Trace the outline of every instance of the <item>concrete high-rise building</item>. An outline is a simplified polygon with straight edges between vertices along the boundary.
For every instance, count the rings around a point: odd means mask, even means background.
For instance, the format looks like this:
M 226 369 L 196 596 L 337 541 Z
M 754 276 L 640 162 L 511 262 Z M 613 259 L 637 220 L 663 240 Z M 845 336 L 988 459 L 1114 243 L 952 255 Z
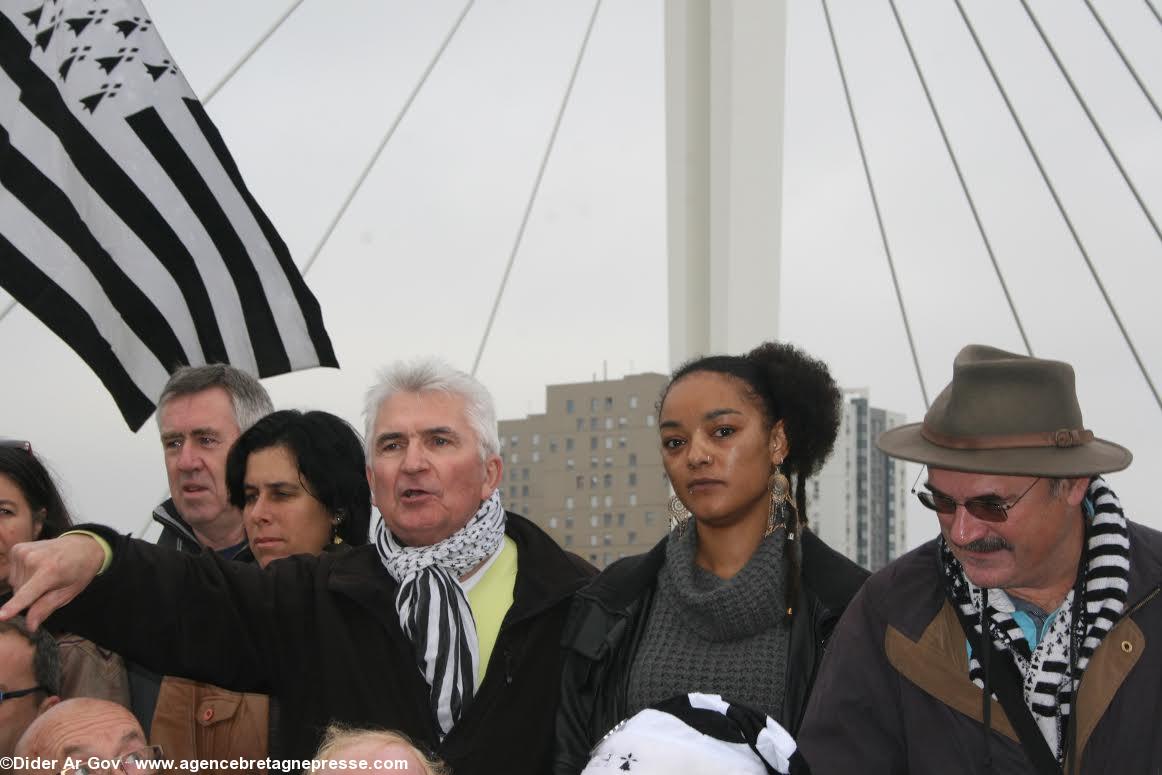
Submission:
M 646 552 L 668 531 L 669 486 L 660 459 L 655 403 L 668 378 L 663 374 L 643 373 L 619 379 L 547 386 L 545 413 L 514 420 L 502 420 L 498 423 L 504 467 L 501 496 L 506 507 L 532 519 L 559 543 L 601 569 L 619 557 Z
M 808 482 L 807 491 L 810 526 L 831 546 L 871 571 L 881 568 L 906 550 L 906 506 L 909 489 L 905 463 L 889 457 L 876 448 L 874 441 L 881 432 L 905 423 L 903 415 L 870 406 L 867 390 L 847 390 L 844 396 L 844 409 L 839 433 L 832 456 L 818 475 Z

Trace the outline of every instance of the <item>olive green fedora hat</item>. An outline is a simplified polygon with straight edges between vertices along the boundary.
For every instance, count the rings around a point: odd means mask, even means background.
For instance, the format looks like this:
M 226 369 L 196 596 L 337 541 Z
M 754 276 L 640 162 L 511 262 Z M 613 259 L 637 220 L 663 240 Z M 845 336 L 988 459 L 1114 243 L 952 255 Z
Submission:
M 938 395 L 921 422 L 890 429 L 879 436 L 877 446 L 888 455 L 942 469 L 982 473 L 1052 477 L 1077 477 L 1122 470 L 1131 463 L 1132 453 L 1120 445 L 1097 438 L 1085 428 L 1076 395 L 1074 370 L 1068 363 L 1025 356 L 982 345 L 968 345 L 955 358 L 952 382 Z

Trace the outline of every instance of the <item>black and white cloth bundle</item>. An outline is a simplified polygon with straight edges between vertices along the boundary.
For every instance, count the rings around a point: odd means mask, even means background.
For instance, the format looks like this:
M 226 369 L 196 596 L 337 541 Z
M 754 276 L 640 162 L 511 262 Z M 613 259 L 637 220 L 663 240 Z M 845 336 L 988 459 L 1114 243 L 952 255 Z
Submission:
M 990 623 L 990 634 L 997 648 L 1011 653 L 1022 677 L 1025 702 L 1050 748 L 1061 762 L 1064 754 L 1063 732 L 1072 709 L 1072 698 L 1091 656 L 1120 615 L 1127 599 L 1129 566 L 1129 540 L 1126 521 L 1120 502 L 1101 477 L 1094 477 L 1085 496 L 1094 509 L 1085 549 L 1084 606 L 1082 621 L 1077 624 L 1082 637 L 1071 679 L 1069 675 L 1071 631 L 1074 591 L 1069 592 L 1037 647 L 1032 650 L 1019 624 L 1012 617 L 1014 606 L 1004 590 L 989 589 L 986 615 Z M 978 635 L 982 590 L 967 579 L 960 564 L 941 538 L 941 554 L 947 595 L 964 615 L 976 622 L 975 629 Z M 984 688 L 984 670 L 974 654 L 970 658 L 969 677 L 979 687 Z
M 604 772 L 630 772 L 642 775 L 690 775 L 714 772 L 738 775 L 809 775 L 810 771 L 790 734 L 771 718 L 749 707 L 731 702 L 716 694 L 691 693 L 674 697 L 645 709 L 619 724 L 594 748 L 582 775 L 597 775 Z
M 431 708 L 443 735 L 447 734 L 465 711 L 474 693 L 480 658 L 478 636 L 474 618 L 459 577 L 490 557 L 499 549 L 504 536 L 506 520 L 498 489 L 494 491 L 463 528 L 441 542 L 428 546 L 413 547 L 401 545 L 381 519 L 376 528 L 375 541 L 381 559 L 387 571 L 400 584 L 395 601 L 402 629 L 413 643 L 418 667 L 430 687 Z M 447 653 L 440 654 L 440 644 L 446 644 Z

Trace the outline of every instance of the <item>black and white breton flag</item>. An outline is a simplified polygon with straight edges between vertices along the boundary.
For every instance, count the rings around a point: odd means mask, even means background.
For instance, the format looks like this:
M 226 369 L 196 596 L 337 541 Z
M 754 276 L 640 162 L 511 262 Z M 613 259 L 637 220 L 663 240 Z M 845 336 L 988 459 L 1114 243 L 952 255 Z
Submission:
M 226 362 L 261 377 L 317 366 L 338 366 L 317 302 L 305 284 L 280 236 L 248 191 L 219 134 L 174 63 L 141 3 L 136 0 L 0 0 L 0 285 L 82 356 L 110 391 L 127 422 L 136 431 L 149 416 L 170 372 L 179 365 Z

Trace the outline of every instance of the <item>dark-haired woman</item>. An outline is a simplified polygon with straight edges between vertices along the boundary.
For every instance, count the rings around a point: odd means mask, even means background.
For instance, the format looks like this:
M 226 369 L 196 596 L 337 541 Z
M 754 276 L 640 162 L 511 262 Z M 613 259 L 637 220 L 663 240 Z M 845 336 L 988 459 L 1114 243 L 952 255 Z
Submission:
M 8 552 L 13 544 L 57 537 L 71 528 L 73 523 L 52 475 L 26 441 L 0 440 L 0 605 L 10 597 Z M 128 708 L 130 699 L 126 669 L 121 657 L 77 636 L 65 633 L 55 633 L 59 648 L 61 675 L 60 695 L 63 699 L 86 697 L 110 700 Z
M 231 447 L 226 464 L 226 480 L 231 503 L 242 511 L 248 542 L 258 564 L 265 569 L 273 561 L 298 554 L 312 554 L 367 543 L 370 517 L 370 494 L 365 472 L 365 457 L 361 439 L 348 423 L 328 412 L 285 410 L 269 414 L 244 432 Z M 277 733 L 277 711 L 265 695 L 231 692 L 208 684 L 167 676 L 162 685 L 149 739 L 176 759 L 266 759 L 272 737 Z
M 824 364 L 790 345 L 768 343 L 743 356 L 712 356 L 688 362 L 675 373 L 660 399 L 659 426 L 662 463 L 676 495 L 671 505 L 676 528 L 649 553 L 615 562 L 578 594 L 564 637 L 568 646 L 563 676 L 555 773 L 576 773 L 585 767 L 590 751 L 616 724 L 655 704 L 691 692 L 715 693 L 765 714 L 796 734 L 826 642 L 844 608 L 868 573 L 827 546 L 806 527 L 806 479 L 818 471 L 834 445 L 840 421 L 841 395 Z

